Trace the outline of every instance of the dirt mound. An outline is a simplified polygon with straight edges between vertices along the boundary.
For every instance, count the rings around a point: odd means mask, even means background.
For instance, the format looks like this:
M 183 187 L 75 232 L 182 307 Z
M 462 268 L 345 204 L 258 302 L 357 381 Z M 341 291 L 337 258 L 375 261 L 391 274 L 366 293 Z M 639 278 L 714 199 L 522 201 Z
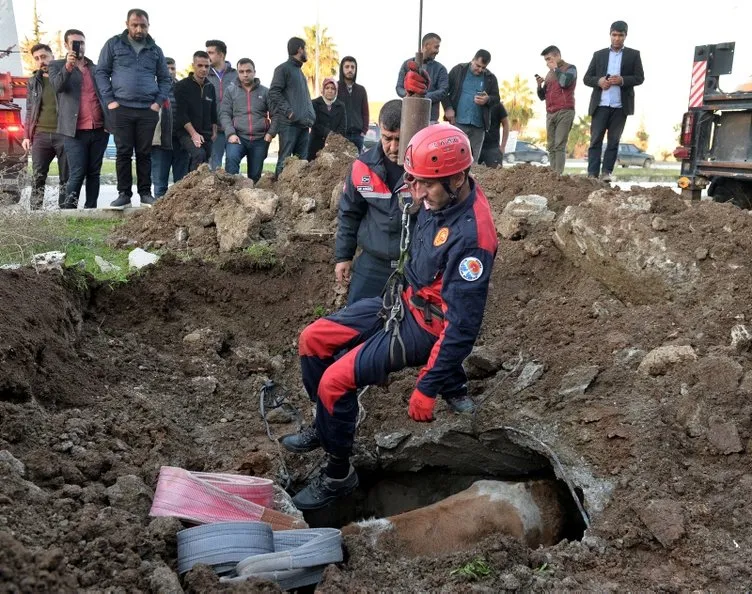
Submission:
M 745 327 L 752 318 L 748 214 L 724 205 L 683 202 L 668 189 L 617 191 L 581 178 L 559 176 L 545 168 L 519 166 L 500 170 L 477 168 L 476 175 L 489 195 L 498 223 L 516 195 L 542 194 L 556 217 L 528 218 L 517 241 L 501 240 L 480 341 L 468 363 L 471 393 L 481 405 L 475 418 L 453 416 L 439 402 L 436 423 L 425 425 L 410 422 L 405 410 L 416 372 L 398 373 L 388 387 L 372 387 L 361 400 L 367 414 L 359 430 L 356 461 L 366 477 L 398 462 L 413 472 L 441 461 L 445 482 L 472 480 L 443 462 L 461 466 L 482 454 L 471 447 L 449 447 L 510 426 L 525 447 L 559 460 L 551 466 L 581 490 L 592 524 L 585 537 L 533 552 L 504 538 L 491 538 L 464 552 L 427 559 L 406 559 L 399 550 L 375 550 L 361 537 L 347 537 L 348 562 L 326 572 L 323 591 L 346 591 L 369 587 L 434 591 L 522 589 L 728 590 L 752 583 L 752 539 L 750 452 L 752 448 L 752 337 Z M 301 327 L 335 305 L 330 235 L 288 232 L 274 262 L 262 268 L 246 253 L 224 255 L 212 264 L 163 257 L 159 264 L 120 287 L 85 285 L 71 277 L 22 271 L 0 271 L 0 386 L 29 386 L 0 390 L 0 492 L 2 585 L 26 583 L 29 589 L 176 589 L 175 520 L 147 518 L 144 496 L 155 484 L 160 464 L 203 470 L 244 472 L 299 483 L 322 461 L 319 455 L 280 457 L 258 413 L 258 392 L 269 376 L 283 386 L 301 418 L 311 414 L 300 383 L 296 342 Z M 695 294 L 679 302 L 658 291 L 651 303 L 626 299 L 612 279 L 595 276 L 593 263 L 608 261 L 622 283 L 645 284 L 640 274 L 657 266 L 649 257 L 633 269 L 625 256 L 639 249 L 654 256 L 666 254 L 696 270 Z M 317 208 L 343 179 L 327 179 L 326 162 L 317 160 L 278 185 L 282 213 L 315 171 L 315 209 L 306 225 L 331 225 Z M 192 176 L 194 200 L 223 187 L 231 194 L 239 190 L 219 174 L 209 191 L 198 188 L 208 174 L 200 171 Z M 572 237 L 597 236 L 600 240 L 569 251 L 554 241 L 555 233 L 564 234 L 568 216 Z M 296 417 L 280 410 L 270 419 L 275 437 L 294 430 Z M 181 583 L 193 591 L 219 586 L 199 571 Z M 472 570 L 457 572 L 479 556 L 489 569 L 470 583 Z M 176 194 L 144 216 L 157 217 Z
M 118 230 L 114 244 L 124 244 L 130 240 L 149 249 L 166 247 L 172 250 L 190 252 L 196 255 L 213 255 L 219 252 L 237 251 L 261 240 L 282 240 L 290 234 L 331 233 L 335 223 L 339 193 L 348 170 L 357 155 L 354 146 L 341 136 L 332 135 L 313 162 L 290 158 L 277 181 L 265 174 L 255 187 L 252 181 L 240 175 L 230 175 L 221 170 L 213 173 L 204 165 L 170 188 L 165 196 L 151 209 L 144 209 L 136 213 Z

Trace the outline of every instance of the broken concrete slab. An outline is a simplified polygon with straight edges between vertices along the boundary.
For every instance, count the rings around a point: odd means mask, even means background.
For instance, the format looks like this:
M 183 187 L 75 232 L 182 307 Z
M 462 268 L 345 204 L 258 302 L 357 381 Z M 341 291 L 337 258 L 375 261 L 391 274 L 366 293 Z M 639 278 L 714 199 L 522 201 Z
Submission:
M 155 264 L 159 259 L 159 255 L 150 253 L 141 248 L 137 248 L 128 253 L 129 268 L 141 269 L 149 265 Z
M 236 193 L 236 197 L 242 206 L 249 211 L 256 211 L 262 223 L 272 220 L 277 211 L 279 204 L 279 197 L 271 190 L 243 188 Z
M 579 366 L 569 371 L 562 379 L 558 392 L 559 395 L 566 397 L 575 396 L 584 394 L 587 389 L 599 373 L 599 366 Z
M 220 252 L 230 252 L 244 248 L 251 244 L 254 240 L 259 238 L 259 232 L 262 222 L 258 210 L 249 210 L 238 202 L 228 202 L 219 204 L 214 214 L 214 221 L 216 226 L 218 243 Z
M 677 245 L 670 244 L 672 237 L 653 228 L 652 197 L 628 194 L 612 195 L 608 190 L 598 190 L 590 195 L 586 201 L 577 206 L 568 206 L 557 223 L 553 239 L 555 244 L 568 259 L 604 284 L 622 300 L 638 304 L 650 303 L 670 298 L 676 300 L 690 299 L 697 294 L 697 283 L 702 277 L 694 254 Z
M 106 274 L 107 273 L 113 272 L 121 270 L 121 267 L 113 264 L 98 255 L 95 255 L 95 262 L 99 267 L 101 272 Z
M 552 221 L 556 218 L 556 213 L 548 209 L 548 199 L 544 196 L 533 194 L 517 196 L 505 206 L 503 214 L 516 218 L 525 220 L 530 226 L 534 226 L 540 223 L 547 223 Z
M 544 365 L 539 363 L 536 361 L 531 361 L 526 363 L 516 381 L 513 388 L 513 394 L 517 394 L 528 387 L 533 385 L 544 373 Z
M 736 352 L 740 354 L 748 350 L 752 344 L 752 335 L 745 325 L 741 324 L 737 324 L 731 330 L 731 346 Z
M 61 272 L 66 258 L 66 253 L 59 251 L 50 251 L 45 253 L 34 254 L 32 257 L 32 264 L 37 271 L 42 271 L 55 270 Z

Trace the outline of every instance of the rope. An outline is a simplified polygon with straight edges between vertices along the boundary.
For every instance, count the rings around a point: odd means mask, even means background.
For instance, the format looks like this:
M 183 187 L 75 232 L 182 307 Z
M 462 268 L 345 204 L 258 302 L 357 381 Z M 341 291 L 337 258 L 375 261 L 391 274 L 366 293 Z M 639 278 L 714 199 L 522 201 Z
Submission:
M 259 402 L 259 408 L 268 438 L 275 444 L 280 467 L 279 471 L 280 483 L 283 489 L 288 489 L 292 481 L 291 476 L 286 466 L 279 439 L 273 436 L 267 418 L 267 409 L 272 410 L 279 408 L 283 408 L 295 418 L 299 426 L 300 412 L 295 407 L 285 401 L 287 396 L 284 392 L 277 390 L 277 386 L 273 380 L 267 380 L 261 388 Z

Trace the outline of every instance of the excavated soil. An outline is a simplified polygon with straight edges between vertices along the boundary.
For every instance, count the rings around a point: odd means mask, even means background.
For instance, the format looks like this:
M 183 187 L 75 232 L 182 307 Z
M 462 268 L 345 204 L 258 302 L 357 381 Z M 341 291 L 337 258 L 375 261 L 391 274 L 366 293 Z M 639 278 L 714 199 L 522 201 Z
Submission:
M 419 436 L 447 425 L 470 433 L 501 426 L 517 427 L 548 443 L 564 462 L 575 485 L 589 483 L 584 500 L 594 522 L 583 539 L 533 551 L 505 537 L 489 537 L 466 551 L 432 558 L 407 559 L 398 548 L 374 549 L 364 537 L 346 537 L 347 562 L 329 568 L 319 588 L 323 592 L 559 590 L 745 590 L 752 586 L 752 471 L 752 359 L 746 348 L 731 348 L 731 328 L 752 318 L 752 283 L 729 279 L 729 264 L 749 264 L 752 217 L 727 205 L 683 202 L 667 188 L 646 191 L 665 224 L 663 235 L 672 245 L 707 250 L 699 264 L 706 292 L 678 304 L 659 295 L 646 305 L 616 296 L 565 257 L 552 241 L 554 223 L 535 226 L 519 241 L 501 240 L 479 347 L 495 365 L 471 365 L 471 393 L 481 405 L 477 416 L 468 420 L 450 414 L 440 403 L 433 425 L 413 424 L 405 412 L 415 372 L 399 373 L 388 387 L 372 388 L 362 400 L 368 414 L 358 434 L 358 454 L 376 457 L 375 436 L 398 429 Z M 300 383 L 295 341 L 301 329 L 340 298 L 333 281 L 331 197 L 347 170 L 337 157 L 260 184 L 280 195 L 275 261 L 262 266 L 247 253 L 228 254 L 208 262 L 169 255 L 122 286 L 102 285 L 71 272 L 0 271 L 0 591 L 136 591 L 217 591 L 224 589 L 207 570 L 193 570 L 179 584 L 175 570 L 177 519 L 148 518 L 150 498 L 161 464 L 199 470 L 232 471 L 300 481 L 320 463 L 320 455 L 282 455 L 268 438 L 258 411 L 258 390 L 268 377 L 285 387 L 302 417 L 311 417 Z M 603 186 L 583 178 L 560 177 L 546 168 L 519 167 L 474 172 L 490 199 L 496 218 L 517 194 L 543 194 L 558 216 Z M 202 209 L 215 197 L 174 188 L 161 205 L 131 222 L 126 238 L 168 244 L 176 228 L 167 210 Z M 637 368 L 646 353 L 657 347 L 691 345 L 697 358 L 670 366 L 660 375 L 648 375 Z M 561 389 L 566 375 L 583 367 L 594 369 L 594 380 L 583 391 Z M 491 574 L 474 581 L 452 572 L 480 555 L 491 568 Z M 544 366 L 541 378 L 520 392 L 514 388 L 523 364 L 534 361 Z M 300 229 L 301 214 L 291 208 L 294 194 L 317 202 Z M 296 429 L 289 417 L 276 413 L 269 427 L 275 437 Z M 243 591 L 275 591 L 271 584 L 246 584 Z M 216 186 L 238 182 L 218 174 Z M 196 247 L 216 254 L 209 239 Z M 186 186 L 210 175 L 199 171 Z M 306 169 L 315 176 L 315 184 L 305 182 Z

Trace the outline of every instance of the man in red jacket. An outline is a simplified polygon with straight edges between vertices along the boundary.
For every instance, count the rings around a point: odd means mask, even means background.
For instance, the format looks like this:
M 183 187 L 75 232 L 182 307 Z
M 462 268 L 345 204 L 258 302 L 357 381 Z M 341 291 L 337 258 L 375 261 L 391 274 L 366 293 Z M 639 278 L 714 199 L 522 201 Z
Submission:
M 538 98 L 546 101 L 546 111 L 547 145 L 551 168 L 561 174 L 565 168 L 567 140 L 575 118 L 575 99 L 574 95 L 577 78 L 577 72 L 576 67 L 562 60 L 560 50 L 555 46 L 551 45 L 543 50 L 542 55 L 549 71 L 545 78 L 536 75 Z

